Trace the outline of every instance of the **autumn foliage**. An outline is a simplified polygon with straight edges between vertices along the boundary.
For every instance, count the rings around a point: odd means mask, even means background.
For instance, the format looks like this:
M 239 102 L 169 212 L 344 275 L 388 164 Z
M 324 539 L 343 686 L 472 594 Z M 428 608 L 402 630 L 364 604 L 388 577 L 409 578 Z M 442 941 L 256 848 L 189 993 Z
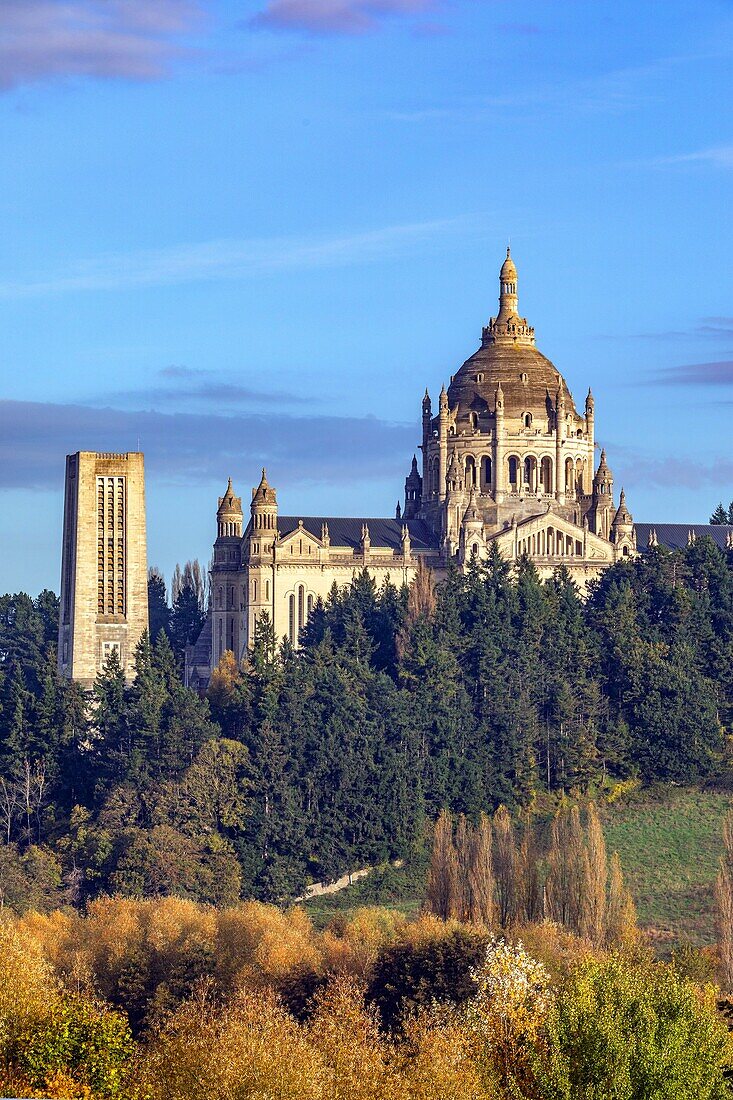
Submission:
M 713 989 L 684 977 L 673 965 L 653 963 L 638 946 L 620 953 L 548 920 L 493 934 L 485 926 L 425 914 L 414 921 L 375 906 L 336 916 L 327 928 L 317 931 L 302 908 L 286 910 L 252 901 L 221 910 L 174 897 L 144 901 L 101 897 L 82 915 L 74 912 L 34 913 L 0 922 L 0 1093 L 60 1100 L 263 1100 L 559 1100 L 607 1096 L 651 1100 L 724 1100 L 723 1073 L 729 1059 L 727 1031 L 716 1015 Z M 486 821 L 464 839 L 469 857 L 486 839 Z M 666 1080 L 675 1082 L 674 1094 L 664 1090 Z M 593 1091 L 601 1079 L 607 1091 Z

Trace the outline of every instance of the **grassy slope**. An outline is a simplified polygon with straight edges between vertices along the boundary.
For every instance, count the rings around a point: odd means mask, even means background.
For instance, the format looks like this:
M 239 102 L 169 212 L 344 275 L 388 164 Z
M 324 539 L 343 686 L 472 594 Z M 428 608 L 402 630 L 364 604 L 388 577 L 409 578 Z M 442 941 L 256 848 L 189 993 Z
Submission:
M 609 852 L 618 850 L 626 877 L 636 901 L 640 924 L 649 930 L 658 948 L 663 950 L 667 941 L 688 940 L 695 944 L 711 943 L 714 938 L 712 903 L 712 890 L 722 846 L 721 835 L 723 817 L 732 800 L 730 792 L 689 788 L 665 788 L 637 793 L 626 803 L 606 807 L 603 814 Z M 380 904 L 412 915 L 419 909 L 425 862 L 408 861 L 408 866 L 399 870 L 392 868 L 374 872 L 368 879 L 335 895 L 314 900 L 306 905 L 318 926 L 323 926 L 337 913 L 352 910 L 361 905 Z
M 687 939 L 696 944 L 710 943 L 714 939 L 713 916 L 713 885 L 722 848 L 722 821 L 731 802 L 730 792 L 692 788 L 666 788 L 661 790 L 642 792 L 626 805 L 608 807 L 604 814 L 606 835 L 609 851 L 617 850 L 637 906 L 640 924 L 651 931 L 655 941 Z

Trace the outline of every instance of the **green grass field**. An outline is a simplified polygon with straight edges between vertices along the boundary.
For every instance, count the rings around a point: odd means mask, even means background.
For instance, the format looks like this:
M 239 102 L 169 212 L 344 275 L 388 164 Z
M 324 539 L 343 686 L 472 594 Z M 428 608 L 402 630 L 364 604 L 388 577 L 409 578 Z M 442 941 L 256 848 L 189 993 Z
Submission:
M 649 931 L 656 944 L 661 948 L 665 941 L 687 940 L 697 945 L 713 942 L 714 937 L 713 916 L 713 886 L 722 849 L 722 822 L 731 801 L 731 792 L 691 788 L 666 788 L 656 791 L 640 792 L 626 804 L 608 807 L 603 814 L 609 852 L 618 851 L 626 878 L 636 902 L 640 924 Z
M 700 945 L 714 942 L 713 887 L 722 848 L 722 821 L 733 800 L 732 792 L 694 788 L 667 787 L 633 793 L 625 802 L 601 808 L 609 853 L 618 851 L 627 882 L 636 902 L 640 924 L 648 933 L 656 949 L 663 954 L 680 941 Z M 359 883 L 334 895 L 311 900 L 306 906 L 316 924 L 321 928 L 337 913 L 347 912 L 363 905 L 383 905 L 411 915 L 419 911 L 427 860 L 414 857 L 402 868 L 379 869 Z

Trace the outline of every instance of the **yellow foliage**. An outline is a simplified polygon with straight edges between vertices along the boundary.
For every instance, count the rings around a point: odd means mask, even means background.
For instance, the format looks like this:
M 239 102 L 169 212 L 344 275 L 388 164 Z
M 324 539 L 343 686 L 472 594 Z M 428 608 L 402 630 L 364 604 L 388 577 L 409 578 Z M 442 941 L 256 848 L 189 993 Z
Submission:
M 212 672 L 207 693 L 207 697 L 215 708 L 220 709 L 226 706 L 232 699 L 237 681 L 241 674 L 235 654 L 230 650 L 225 650 L 216 667 Z
M 543 964 L 555 981 L 560 980 L 575 966 L 592 958 L 597 958 L 603 954 L 587 940 L 577 936 L 560 925 L 550 921 L 522 926 L 511 939 L 520 939 L 531 956 Z
M 641 787 L 641 781 L 637 778 L 632 778 L 625 780 L 616 782 L 611 788 L 605 796 L 605 803 L 612 804 L 621 799 L 633 793 Z
M 446 1100 L 454 1098 L 462 1100 L 498 1100 L 495 1090 L 487 1091 L 483 1076 L 474 1058 L 474 1051 L 463 1026 L 455 1019 L 441 1019 L 436 1012 L 424 1014 L 407 1022 L 404 1028 L 404 1039 L 396 1051 L 396 1058 L 404 1083 L 404 1096 L 421 1100 Z
M 248 1100 L 255 1097 L 271 1100 L 326 1100 L 328 1076 L 325 1065 L 308 1041 L 307 1035 L 279 1004 L 272 993 L 240 990 L 223 1010 L 213 1002 L 209 991 L 204 989 L 198 998 L 187 1003 L 172 1017 L 154 1041 L 144 1069 L 144 1080 L 152 1100 L 187 1100 L 199 1096 L 212 1100 Z
M 404 929 L 406 918 L 397 912 L 378 907 L 365 907 L 355 910 L 349 920 L 334 920 L 321 936 L 326 971 L 332 973 L 341 973 L 366 978 L 381 949 L 387 944 L 394 942 L 400 930 Z
M 246 902 L 218 914 L 216 945 L 217 975 L 224 989 L 232 988 L 248 976 L 261 979 L 278 979 L 297 967 L 320 970 L 322 957 L 310 919 L 303 909 L 296 907 L 284 912 L 275 906 L 257 902 Z
M 11 1049 L 19 1037 L 36 1027 L 47 1016 L 59 993 L 58 983 L 37 944 L 23 938 L 17 930 L 3 921 L 0 925 L 0 1062 L 4 1053 Z

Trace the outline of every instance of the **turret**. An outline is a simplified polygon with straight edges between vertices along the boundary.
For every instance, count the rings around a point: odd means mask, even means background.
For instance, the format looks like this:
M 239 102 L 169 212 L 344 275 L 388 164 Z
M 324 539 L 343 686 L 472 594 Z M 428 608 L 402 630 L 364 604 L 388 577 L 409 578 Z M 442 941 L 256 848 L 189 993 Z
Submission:
M 607 464 L 605 449 L 601 453 L 600 462 L 594 477 L 590 513 L 591 525 L 594 533 L 605 539 L 609 539 L 612 519 L 614 514 L 613 493 L 613 476 Z
M 464 513 L 461 526 L 460 539 L 461 555 L 464 561 L 474 555 L 479 556 L 484 540 L 484 525 L 482 513 L 479 508 L 476 489 L 472 487 L 468 505 Z
M 594 398 L 591 389 L 589 388 L 585 406 L 586 422 L 592 422 L 594 418 Z
M 589 453 L 592 457 L 594 453 L 595 439 L 595 404 L 591 389 L 589 388 L 585 406 L 586 435 Z M 582 486 L 582 490 L 584 494 L 589 494 L 592 490 L 592 462 L 584 463 L 584 482 Z
M 565 392 L 562 377 L 558 375 L 558 388 L 556 392 L 555 409 L 556 430 L 555 435 L 556 455 L 555 460 L 556 482 L 556 500 L 561 504 L 565 503 L 567 489 L 564 456 L 563 452 L 566 428 L 566 415 Z
M 430 493 L 434 487 L 430 485 L 429 471 L 430 445 L 432 438 L 432 404 L 427 387 L 422 402 L 422 471 L 423 481 Z
M 626 505 L 625 491 L 621 489 L 620 502 L 612 522 L 610 536 L 611 540 L 614 544 L 616 558 L 629 557 L 636 551 L 636 534 L 632 517 Z
M 224 495 L 218 500 L 217 521 L 217 539 L 215 545 L 211 573 L 212 657 L 216 664 L 226 650 L 232 651 L 238 658 L 241 653 L 243 641 L 241 607 L 246 588 L 242 583 L 241 571 L 242 557 L 242 533 L 243 517 L 241 499 L 235 496 L 230 478 Z
M 403 558 L 405 563 L 409 562 L 411 555 L 411 541 L 408 526 L 404 524 L 401 531 L 401 546 Z
M 365 559 L 369 556 L 371 545 L 369 528 L 367 524 L 362 524 L 360 546 L 361 552 Z
M 252 490 L 251 512 L 252 520 L 252 534 L 258 536 L 265 532 L 275 533 L 277 526 L 277 508 L 276 491 L 268 484 L 265 467 L 263 467 L 260 485 Z
M 447 466 L 447 445 L 449 410 L 447 391 L 442 385 L 439 398 L 438 434 L 439 452 L 438 480 L 439 496 L 441 501 L 445 499 Z
M 404 518 L 409 519 L 416 518 L 420 510 L 422 499 L 422 493 L 423 481 L 418 472 L 417 459 L 413 454 L 411 469 L 405 481 L 405 499 Z
M 233 537 L 241 538 L 242 532 L 243 516 L 241 498 L 234 495 L 231 478 L 229 478 L 227 488 L 223 497 L 218 499 L 217 522 L 217 538 Z

